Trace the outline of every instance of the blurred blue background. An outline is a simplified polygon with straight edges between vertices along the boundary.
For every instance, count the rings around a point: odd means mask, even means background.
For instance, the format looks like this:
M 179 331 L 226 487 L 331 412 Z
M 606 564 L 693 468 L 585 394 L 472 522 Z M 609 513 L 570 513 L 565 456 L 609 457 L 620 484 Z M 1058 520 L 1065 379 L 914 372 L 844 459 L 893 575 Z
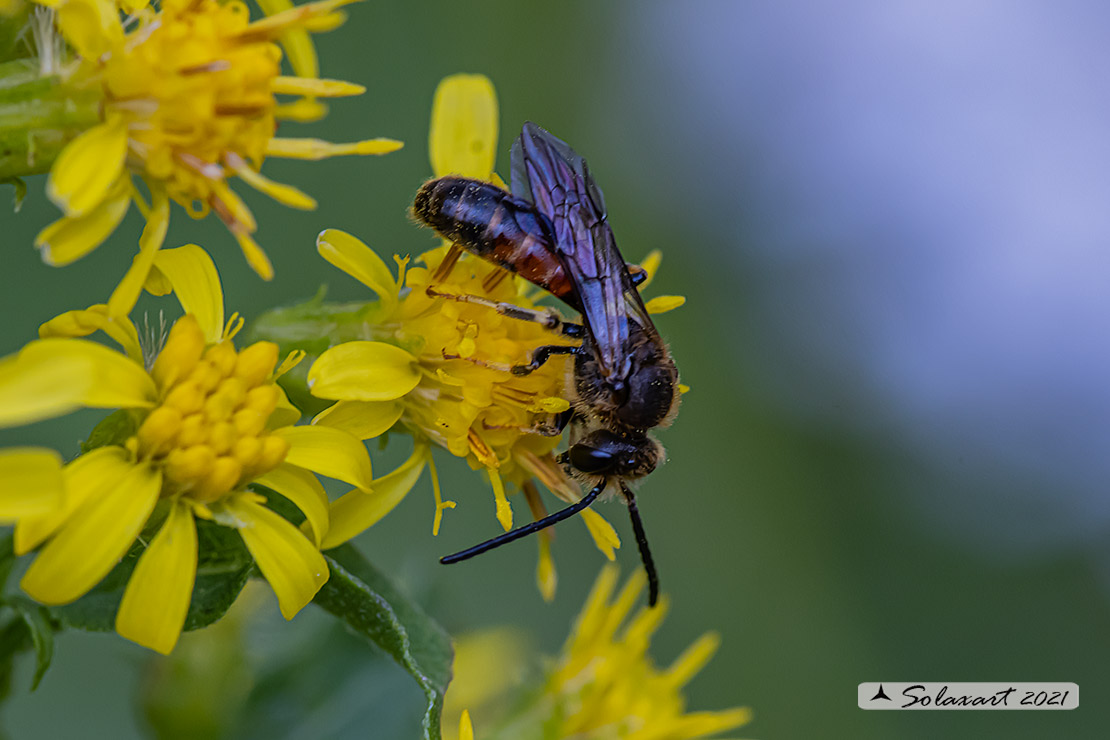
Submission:
M 664 586 L 675 603 L 653 651 L 664 665 L 707 628 L 723 633 L 722 650 L 688 689 L 692 710 L 750 705 L 756 721 L 734 735 L 762 738 L 1102 737 L 1109 725 L 1110 602 L 1108 596 L 1110 433 L 1110 206 L 1110 47 L 1105 42 L 1110 13 L 1102 3 L 780 2 L 367 3 L 351 7 L 348 25 L 318 39 L 324 74 L 367 85 L 364 97 L 335 102 L 328 120 L 302 130 L 336 141 L 387 135 L 407 142 L 396 155 L 312 164 L 271 160 L 264 169 L 272 178 L 296 183 L 321 201 L 313 214 L 289 211 L 240 187 L 262 225 L 258 237 L 275 262 L 277 278 L 266 285 L 248 271 L 233 241 L 215 221 L 193 222 L 176 208 L 167 246 L 199 240 L 215 255 L 230 306 L 250 317 L 273 305 L 307 298 L 326 282 L 334 299 L 358 299 L 364 293 L 315 255 L 314 237 L 325 226 L 350 230 L 381 252 L 417 253 L 433 242 L 405 219 L 411 196 L 430 172 L 425 145 L 432 93 L 439 78 L 458 71 L 487 73 L 501 96 L 500 171 L 507 176 L 509 142 L 525 119 L 540 123 L 586 156 L 605 193 L 618 242 L 629 261 L 662 248 L 664 269 L 650 292 L 688 295 L 687 306 L 658 320 L 691 390 L 674 427 L 660 434 L 671 460 L 640 487 L 640 504 Z M 520 544 L 446 570 L 435 559 L 496 533 L 491 496 L 477 476 L 445 455 L 439 458 L 447 495 L 459 502 L 433 540 L 428 480 L 358 544 L 453 632 L 499 623 L 529 627 L 543 652 L 556 652 L 602 561 L 580 524 L 561 525 L 555 549 L 561 585 L 554 604 L 544 604 L 533 587 L 534 545 Z M 55 667 L 33 695 L 20 680 L 2 718 L 14 737 L 139 737 L 144 726 L 130 705 L 147 655 L 108 636 L 64 635 Z M 19 215 L 4 214 L 5 268 L 0 276 L 3 353 L 14 351 L 54 314 L 104 300 L 128 263 L 141 225 L 133 214 L 107 246 L 66 270 L 44 267 L 31 246 L 34 233 L 56 216 L 38 179 Z M 1082 708 L 1071 712 L 863 712 L 854 705 L 857 683 L 875 681 L 1073 681 L 1083 689 Z M 69 420 L 0 433 L 1 444 L 50 443 L 71 454 L 83 435 Z M 366 737 L 366 718 L 397 705 L 368 678 L 349 735 Z M 619 503 L 601 508 L 630 545 L 631 533 Z M 408 452 L 399 445 L 374 460 L 380 472 Z M 627 574 L 640 565 L 628 545 L 618 554 Z M 410 681 L 399 669 L 388 685 Z

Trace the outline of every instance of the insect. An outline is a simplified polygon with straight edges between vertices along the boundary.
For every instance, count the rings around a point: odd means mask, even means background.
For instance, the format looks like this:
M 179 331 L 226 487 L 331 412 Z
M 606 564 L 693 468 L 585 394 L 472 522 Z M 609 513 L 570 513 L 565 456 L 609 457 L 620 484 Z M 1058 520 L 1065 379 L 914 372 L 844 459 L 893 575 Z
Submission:
M 582 315 L 582 324 L 564 321 L 554 310 L 531 310 L 477 296 L 451 296 L 457 300 L 486 304 L 509 317 L 538 322 L 563 336 L 582 340 L 577 345 L 547 345 L 536 348 L 528 364 L 511 367 L 512 374 L 529 375 L 556 354 L 572 355 L 573 406 L 562 424 L 570 423 L 569 447 L 558 459 L 570 472 L 590 482 L 591 490 L 577 502 L 560 511 L 440 560 L 452 564 L 549 527 L 584 510 L 611 485 L 617 487 L 627 504 L 641 558 L 649 581 L 649 605 L 658 599 L 658 578 L 634 495 L 628 483 L 652 472 L 664 459 L 664 450 L 648 431 L 669 424 L 678 409 L 678 371 L 636 288 L 646 274 L 624 263 L 609 225 L 603 196 L 584 159 L 564 142 L 529 121 L 511 150 L 511 193 L 484 181 L 449 175 L 425 183 L 414 198 L 414 216 L 462 248 L 546 290 Z

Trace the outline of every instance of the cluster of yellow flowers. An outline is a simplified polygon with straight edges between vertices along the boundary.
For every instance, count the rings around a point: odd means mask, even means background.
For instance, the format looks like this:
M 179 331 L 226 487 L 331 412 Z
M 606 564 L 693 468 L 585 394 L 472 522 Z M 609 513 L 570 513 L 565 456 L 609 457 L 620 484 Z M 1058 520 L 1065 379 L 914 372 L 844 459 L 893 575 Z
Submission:
M 233 340 L 244 323 L 237 315 L 225 323 L 223 293 L 216 267 L 205 251 L 194 245 L 163 251 L 172 199 L 198 219 L 213 211 L 227 224 L 254 268 L 266 279 L 273 269 L 251 236 L 257 227 L 250 212 L 227 183 L 232 174 L 291 207 L 312 208 L 315 201 L 291 186 L 275 184 L 258 171 L 267 155 L 317 159 L 336 154 L 381 154 L 401 146 L 388 138 L 339 145 L 313 140 L 275 137 L 277 120 L 319 118 L 326 111 L 317 98 L 361 93 L 361 86 L 318 78 L 315 52 L 308 34 L 340 25 L 346 0 L 326 0 L 295 7 L 286 0 L 266 0 L 267 17 L 251 22 L 246 5 L 232 0 L 164 0 L 159 6 L 104 0 L 41 0 L 35 25 L 39 79 L 57 80 L 68 101 L 95 102 L 95 119 L 59 148 L 45 190 L 65 215 L 40 233 L 36 242 L 46 262 L 62 266 L 82 257 L 109 237 L 134 201 L 146 219 L 138 254 L 106 303 L 62 314 L 40 327 L 40 338 L 0 362 L 0 425 L 14 427 L 86 407 L 124 410 L 125 432 L 63 464 L 59 453 L 37 447 L 0 450 L 0 478 L 13 482 L 0 502 L 0 520 L 15 524 L 15 554 L 39 551 L 20 582 L 25 592 L 46 605 L 73 603 L 101 581 L 143 535 L 153 535 L 140 555 L 115 618 L 118 634 L 161 652 L 172 651 L 185 622 L 198 566 L 197 517 L 236 529 L 277 596 L 283 614 L 290 619 L 314 597 L 329 575 L 319 548 L 328 534 L 329 501 L 316 474 L 352 483 L 365 497 L 373 488 L 370 458 L 359 438 L 333 427 L 297 424 L 301 415 L 275 381 L 304 355 L 280 358 L 278 345 L 260 341 L 237 352 Z M 175 294 L 185 314 L 163 336 L 144 346 L 129 315 L 143 287 L 154 295 Z M 298 508 L 306 523 L 301 529 L 266 506 L 254 483 L 277 492 Z M 84 338 L 100 330 L 118 344 L 119 352 Z M 282 45 L 297 76 L 281 76 Z M 37 129 L 23 132 L 29 142 L 45 134 Z M 151 198 L 147 204 L 135 181 L 143 182 Z M 280 104 L 278 95 L 297 98 Z
M 265 16 L 254 21 L 240 0 L 34 0 L 35 71 L 27 80 L 56 84 L 59 118 L 31 118 L 0 134 L 11 145 L 0 163 L 0 179 L 50 170 L 45 192 L 63 213 L 35 239 L 46 263 L 67 266 L 110 238 L 133 203 L 146 219 L 135 258 L 104 303 L 60 314 L 40 327 L 39 338 L 0 360 L 0 428 L 25 425 L 87 408 L 114 410 L 75 458 L 40 447 L 0 448 L 0 524 L 14 525 L 14 554 L 34 554 L 19 583 L 41 605 L 70 605 L 94 589 L 130 553 L 136 557 L 114 620 L 119 635 L 161 653 L 171 653 L 185 627 L 198 575 L 199 530 L 215 525 L 236 532 L 289 619 L 311 602 L 330 577 L 323 551 L 346 542 L 378 522 L 402 500 L 429 467 L 435 504 L 433 534 L 453 501 L 443 499 L 431 452 L 438 446 L 489 476 L 498 523 L 508 531 L 514 522 L 507 486 L 521 490 L 534 517 L 544 514 L 535 480 L 568 503 L 582 495 L 552 454 L 560 438 L 533 433 L 545 419 L 568 409 L 564 357 L 517 377 L 496 368 L 528 362 L 534 349 L 553 340 L 543 328 L 449 296 L 472 295 L 532 308 L 538 291 L 493 265 L 460 253 L 447 242 L 414 258 L 396 258 L 396 270 L 353 235 L 329 228 L 317 240 L 319 255 L 376 294 L 359 317 L 358 340 L 332 341 L 306 372 L 307 390 L 330 405 L 307 424 L 277 381 L 306 357 L 267 340 L 236 348 L 243 318 L 225 315 L 223 287 L 213 259 L 198 245 L 164 249 L 173 201 L 196 219 L 213 213 L 225 224 L 256 273 L 269 280 L 274 267 L 254 239 L 258 223 L 228 182 L 234 176 L 291 208 L 314 209 L 311 196 L 261 174 L 267 156 L 307 159 L 392 152 L 402 144 L 382 137 L 344 144 L 276 137 L 279 121 L 313 121 L 327 113 L 321 99 L 362 93 L 357 84 L 321 78 L 310 34 L 341 26 L 348 0 L 322 0 L 294 7 L 289 0 L 258 0 Z M 679 690 L 711 650 L 703 645 L 662 675 L 645 663 L 646 637 L 663 612 L 640 616 L 621 642 L 612 638 L 636 594 L 606 606 L 616 570 L 606 570 L 559 667 L 545 688 L 565 726 L 557 737 L 697 737 L 744 722 L 738 710 L 707 719 L 685 714 Z M 459 74 L 442 82 L 434 101 L 430 145 L 433 170 L 503 183 L 493 171 L 497 142 L 497 104 L 492 86 L 485 77 Z M 183 315 L 154 336 L 141 336 L 130 315 L 142 291 L 176 297 Z M 365 442 L 392 430 L 406 431 L 415 441 L 412 456 L 397 469 L 375 479 Z M 610 560 L 621 543 L 612 526 L 593 510 L 581 516 L 598 547 Z M 540 535 L 537 578 L 542 595 L 553 598 L 556 582 L 548 531 Z M 636 703 L 613 701 L 622 674 L 650 688 Z M 349 483 L 350 492 L 330 501 L 320 477 Z M 26 12 L 22 2 L 0 4 L 0 16 Z M 463 711 L 460 736 L 473 736 L 468 713 Z M 655 256 L 644 263 L 650 278 L 659 260 Z M 101 331 L 115 346 L 90 339 Z M 295 74 L 281 75 L 283 57 Z

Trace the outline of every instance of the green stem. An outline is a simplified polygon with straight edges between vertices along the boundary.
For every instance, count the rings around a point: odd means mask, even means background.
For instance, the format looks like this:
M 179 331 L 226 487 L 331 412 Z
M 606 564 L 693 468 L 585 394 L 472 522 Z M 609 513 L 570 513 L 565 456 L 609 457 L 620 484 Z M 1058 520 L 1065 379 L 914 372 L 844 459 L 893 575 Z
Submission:
M 100 121 L 99 111 L 101 99 L 100 91 L 81 88 L 70 84 L 58 75 L 40 75 L 37 59 L 24 59 L 0 64 L 0 180 L 47 172 L 67 142 Z

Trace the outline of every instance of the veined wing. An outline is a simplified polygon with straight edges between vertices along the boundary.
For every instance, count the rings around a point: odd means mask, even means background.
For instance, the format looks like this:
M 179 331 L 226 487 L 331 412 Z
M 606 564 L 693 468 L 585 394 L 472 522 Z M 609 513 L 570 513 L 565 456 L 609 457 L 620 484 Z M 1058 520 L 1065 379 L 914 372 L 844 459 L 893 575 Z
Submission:
M 597 358 L 606 377 L 626 378 L 630 370 L 628 346 L 630 319 L 653 331 L 653 327 L 609 228 L 603 194 L 590 174 L 585 160 L 565 143 L 529 121 L 512 148 L 511 165 L 513 194 L 534 203 L 537 209 L 550 219 L 554 229 L 555 245 L 578 292 L 584 321 L 596 345 Z

